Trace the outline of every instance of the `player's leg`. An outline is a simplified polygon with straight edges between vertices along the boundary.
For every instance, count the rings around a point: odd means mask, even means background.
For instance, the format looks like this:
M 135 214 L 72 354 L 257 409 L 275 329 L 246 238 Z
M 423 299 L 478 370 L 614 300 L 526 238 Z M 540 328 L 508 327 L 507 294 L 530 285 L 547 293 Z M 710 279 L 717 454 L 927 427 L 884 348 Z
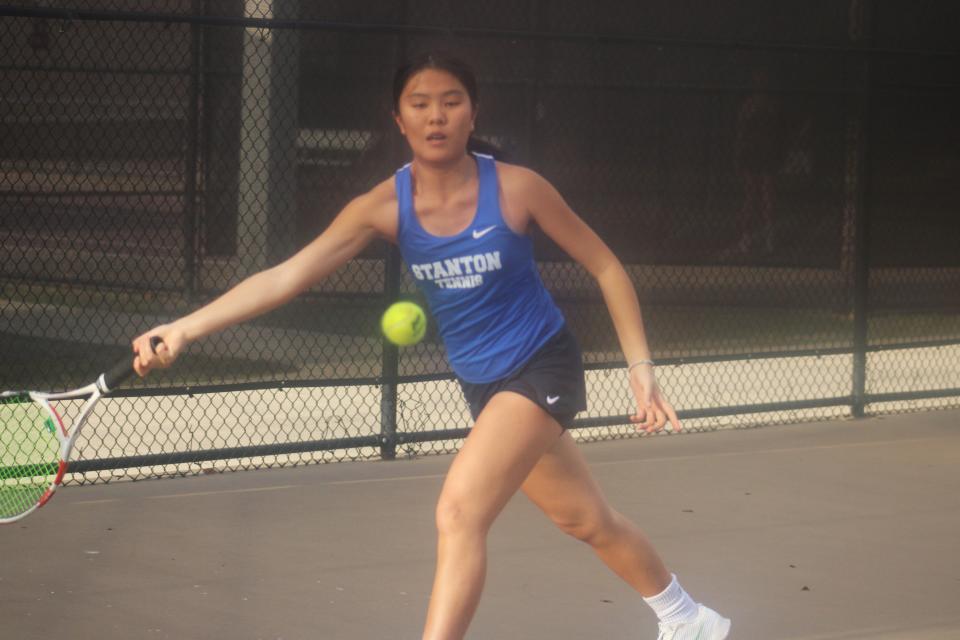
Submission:
M 661 638 L 700 638 L 704 640 L 722 640 L 728 636 L 731 622 L 709 608 L 696 604 L 667 570 L 654 548 L 637 526 L 610 507 L 590 472 L 582 455 L 569 433 L 565 433 L 540 459 L 522 486 L 523 492 L 565 532 L 589 544 L 606 565 L 641 594 L 660 619 Z
M 513 392 L 501 392 L 494 395 L 480 414 L 469 436 L 450 467 L 437 505 L 438 553 L 435 578 L 423 637 L 432 640 L 446 640 L 462 638 L 475 611 L 484 583 L 486 567 L 486 535 L 495 518 L 521 485 L 543 453 L 555 443 L 562 430 L 557 422 L 530 400 Z
M 584 458 L 569 433 L 565 434 L 542 456 L 522 485 L 523 492 L 563 531 L 589 544 L 607 566 L 644 596 L 652 596 L 661 592 L 669 585 L 671 578 L 658 554 L 640 529 L 626 518 L 611 508 L 591 474 Z

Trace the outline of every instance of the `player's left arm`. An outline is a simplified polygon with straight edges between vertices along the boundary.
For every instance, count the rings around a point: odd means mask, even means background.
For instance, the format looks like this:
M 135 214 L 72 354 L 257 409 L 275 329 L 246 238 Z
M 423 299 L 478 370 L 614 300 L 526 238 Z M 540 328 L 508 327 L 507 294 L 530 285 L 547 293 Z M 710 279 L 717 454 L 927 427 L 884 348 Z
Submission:
M 553 185 L 535 172 L 517 167 L 510 167 L 515 174 L 509 181 L 510 190 L 531 221 L 537 224 L 544 233 L 581 265 L 596 279 L 613 322 L 626 360 L 628 364 L 651 359 L 651 353 L 645 333 L 639 301 L 634 287 L 622 263 L 599 236 L 573 211 Z M 675 431 L 679 431 L 680 424 L 673 407 L 660 391 L 651 364 L 632 367 L 629 380 L 637 398 L 637 413 L 631 417 L 640 427 L 649 431 L 658 430 L 669 420 Z

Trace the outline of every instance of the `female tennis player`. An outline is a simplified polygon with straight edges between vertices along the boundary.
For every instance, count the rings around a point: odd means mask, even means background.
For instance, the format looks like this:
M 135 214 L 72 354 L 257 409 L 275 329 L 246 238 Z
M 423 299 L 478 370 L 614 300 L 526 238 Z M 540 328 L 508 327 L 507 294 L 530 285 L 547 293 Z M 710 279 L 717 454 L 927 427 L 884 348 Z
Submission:
M 322 234 L 285 262 L 254 275 L 209 304 L 175 322 L 152 329 L 133 341 L 135 371 L 143 377 L 153 368 L 169 366 L 191 341 L 278 307 L 343 265 L 377 237 L 395 243 L 429 302 L 476 424 L 451 464 L 435 509 L 438 538 L 436 573 L 422 638 L 433 640 L 463 638 L 475 612 L 485 580 L 487 531 L 510 498 L 520 489 L 564 532 L 590 545 L 605 564 L 643 596 L 660 620 L 660 639 L 722 640 L 727 637 L 730 621 L 694 602 L 668 570 L 642 532 L 608 504 L 567 429 L 576 413 L 587 406 L 581 352 L 562 315 L 539 278 L 532 253 L 531 228 L 537 226 L 591 273 L 599 284 L 620 340 L 638 409 L 631 419 L 642 430 L 682 429 L 675 412 L 657 385 L 635 290 L 621 263 L 599 237 L 572 211 L 551 184 L 531 170 L 468 151 L 477 116 L 478 100 L 476 77 L 464 63 L 446 54 L 424 54 L 396 72 L 394 83 L 394 119 L 411 148 L 413 160 L 391 177 L 349 203 Z M 164 341 L 155 354 L 148 344 L 153 336 Z

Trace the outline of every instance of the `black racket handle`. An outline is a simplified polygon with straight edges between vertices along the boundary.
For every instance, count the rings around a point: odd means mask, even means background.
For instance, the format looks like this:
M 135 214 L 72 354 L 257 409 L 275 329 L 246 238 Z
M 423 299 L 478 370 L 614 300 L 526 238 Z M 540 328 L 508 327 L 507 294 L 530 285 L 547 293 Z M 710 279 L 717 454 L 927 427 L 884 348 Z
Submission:
M 104 384 L 108 390 L 112 390 L 122 382 L 135 373 L 132 364 L 132 358 L 128 356 L 124 359 L 118 362 L 103 374 Z M 155 352 L 158 345 L 162 343 L 162 339 L 157 336 L 153 336 L 150 340 L 151 349 Z

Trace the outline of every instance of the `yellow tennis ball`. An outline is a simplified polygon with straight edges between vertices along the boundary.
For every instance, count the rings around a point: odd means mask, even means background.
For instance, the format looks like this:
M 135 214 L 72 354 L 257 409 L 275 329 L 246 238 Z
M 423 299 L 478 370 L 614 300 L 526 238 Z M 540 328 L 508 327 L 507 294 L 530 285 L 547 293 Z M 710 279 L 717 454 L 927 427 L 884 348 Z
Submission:
M 423 338 L 427 327 L 426 315 L 421 307 L 413 302 L 401 301 L 393 304 L 386 310 L 381 319 L 381 329 L 388 340 L 399 346 L 409 346 L 417 343 Z

